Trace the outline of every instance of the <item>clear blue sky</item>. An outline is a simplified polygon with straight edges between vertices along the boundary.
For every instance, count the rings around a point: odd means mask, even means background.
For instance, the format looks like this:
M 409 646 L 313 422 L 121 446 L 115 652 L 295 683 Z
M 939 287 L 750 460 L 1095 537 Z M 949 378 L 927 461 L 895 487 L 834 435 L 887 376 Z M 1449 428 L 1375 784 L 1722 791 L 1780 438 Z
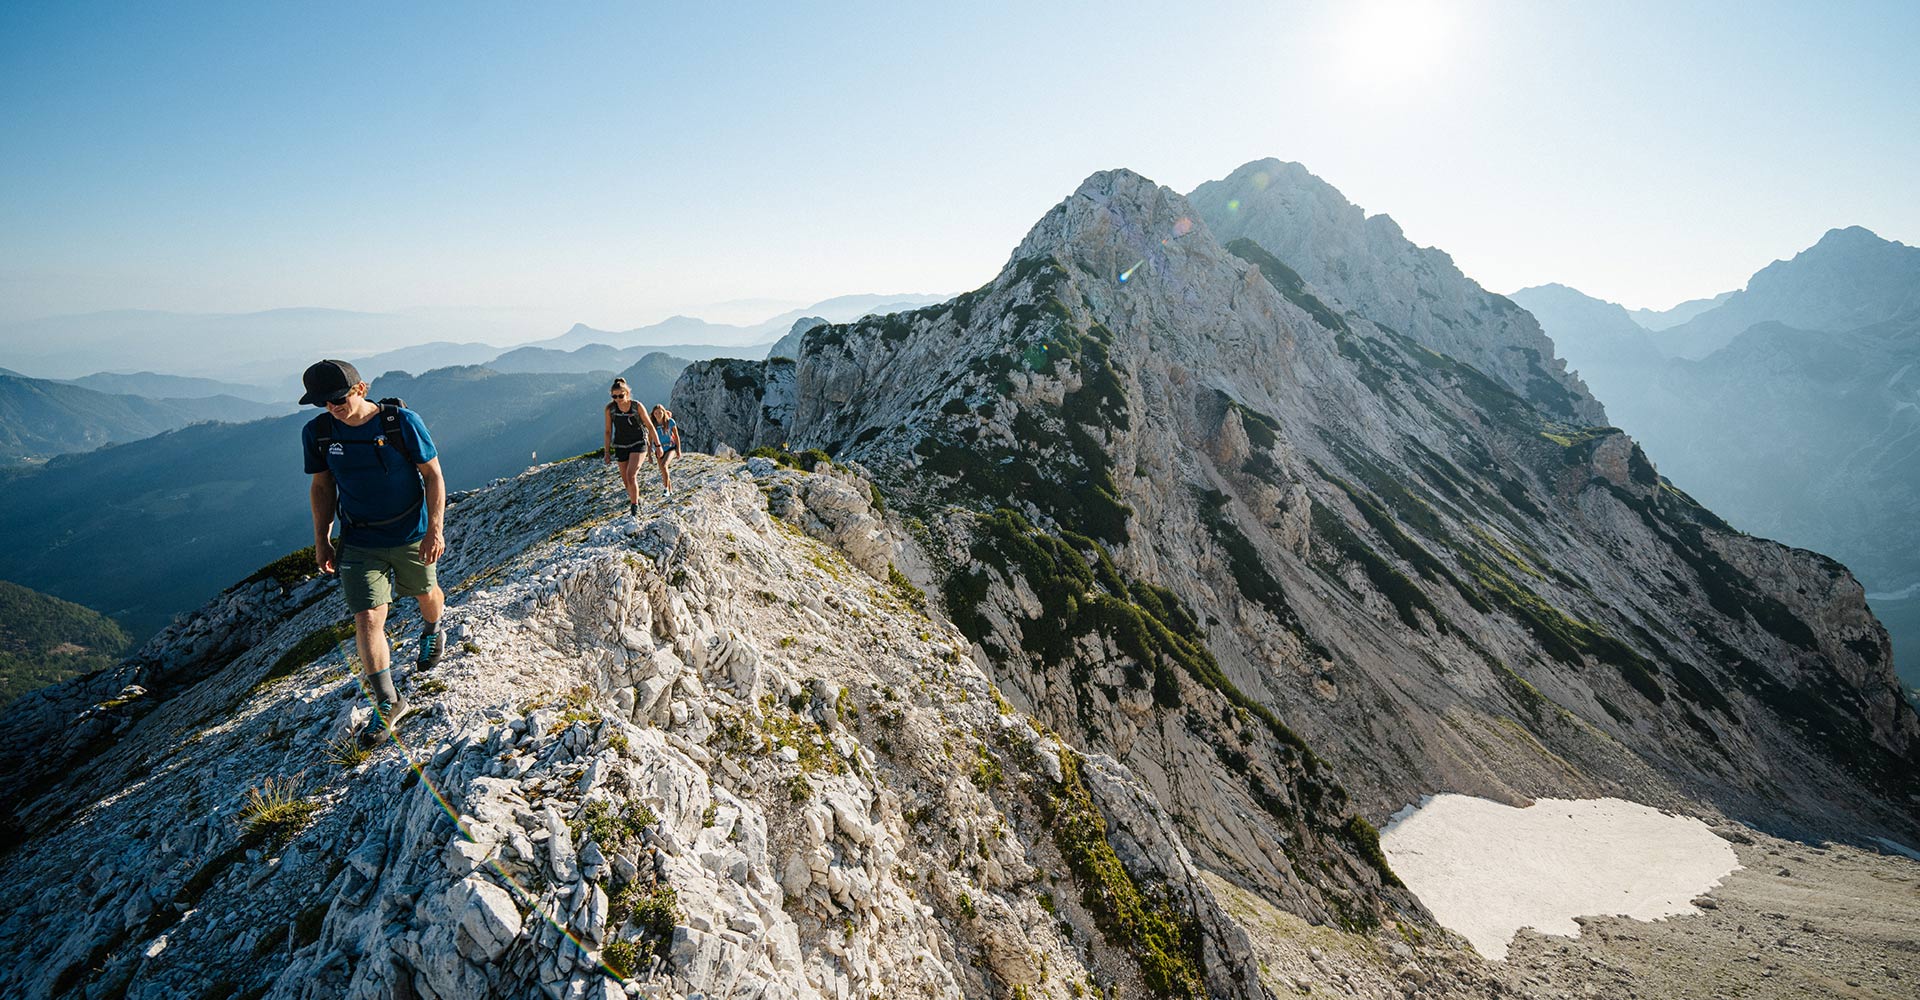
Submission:
M 1827 228 L 1860 223 L 1889 238 L 1920 243 L 1920 4 L 1463 3 L 1444 5 L 1169 3 L 874 5 L 413 4 L 9 3 L 0 6 L 0 321 L 111 308 L 234 311 L 302 305 L 378 310 L 439 306 L 528 308 L 561 320 L 621 328 L 726 299 L 805 301 L 852 291 L 962 291 L 990 278 L 1031 223 L 1093 170 L 1124 165 L 1183 191 L 1259 156 L 1299 160 L 1368 210 L 1393 214 L 1414 241 L 1447 249 L 1468 273 L 1496 291 L 1555 280 L 1637 307 L 1736 288 L 1758 266 L 1812 244 Z

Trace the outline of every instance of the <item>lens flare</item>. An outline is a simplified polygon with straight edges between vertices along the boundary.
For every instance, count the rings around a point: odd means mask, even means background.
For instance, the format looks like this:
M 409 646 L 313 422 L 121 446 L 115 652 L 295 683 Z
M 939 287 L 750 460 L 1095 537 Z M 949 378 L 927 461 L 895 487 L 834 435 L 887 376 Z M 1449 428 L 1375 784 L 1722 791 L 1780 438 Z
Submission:
M 1231 199 L 1227 204 L 1227 208 L 1230 213 L 1237 213 L 1241 204 L 1238 199 Z
M 1136 270 L 1146 262 L 1142 259 L 1120 273 L 1118 277 L 1119 282 L 1124 283 L 1128 282 Z

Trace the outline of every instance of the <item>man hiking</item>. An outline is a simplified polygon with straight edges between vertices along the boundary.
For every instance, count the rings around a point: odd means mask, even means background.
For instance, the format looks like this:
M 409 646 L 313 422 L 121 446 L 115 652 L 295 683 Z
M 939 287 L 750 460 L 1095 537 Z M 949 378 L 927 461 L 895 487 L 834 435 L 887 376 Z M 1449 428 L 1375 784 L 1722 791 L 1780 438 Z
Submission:
M 444 641 L 439 629 L 444 603 L 434 565 L 444 550 L 445 485 L 434 444 L 420 416 L 391 400 L 376 403 L 367 399 L 368 387 L 351 363 L 324 359 L 305 370 L 302 402 L 327 410 L 306 424 L 302 433 L 305 471 L 311 475 L 310 495 L 317 562 L 322 573 L 338 572 L 347 607 L 353 614 L 365 690 L 376 711 L 360 739 L 368 746 L 390 731 L 412 708 L 394 684 L 385 629 L 388 606 L 395 596 L 416 598 L 424 623 L 415 668 L 426 670 L 438 663 Z M 336 518 L 341 526 L 337 549 L 331 534 Z

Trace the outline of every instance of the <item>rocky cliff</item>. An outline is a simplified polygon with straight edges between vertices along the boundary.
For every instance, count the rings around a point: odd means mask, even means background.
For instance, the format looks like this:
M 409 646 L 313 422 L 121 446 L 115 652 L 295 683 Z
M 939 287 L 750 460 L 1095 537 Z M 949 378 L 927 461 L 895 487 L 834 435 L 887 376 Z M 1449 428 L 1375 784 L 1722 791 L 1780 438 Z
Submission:
M 1624 309 L 1557 285 L 1519 291 L 1513 297 L 1536 315 L 1590 385 L 1607 401 L 1610 414 L 1642 443 L 1661 470 L 1737 528 L 1838 557 L 1864 582 L 1876 613 L 1891 632 L 1897 666 L 1910 687 L 1920 686 L 1920 457 L 1909 445 L 1920 428 L 1920 411 L 1913 405 L 1920 375 L 1920 251 L 1855 228 L 1831 230 L 1818 244 L 1754 274 L 1746 287 L 1683 326 L 1657 334 L 1635 333 Z M 1719 345 L 1703 357 L 1667 357 L 1660 348 L 1712 343 Z
M 1127 171 L 1097 173 L 1037 224 L 993 283 L 938 307 L 811 331 L 800 346 L 787 422 L 731 437 L 753 388 L 717 409 L 714 371 L 691 367 L 675 390 L 685 424 L 709 423 L 736 447 L 777 439 L 865 464 L 912 525 L 921 556 L 904 567 L 938 593 L 1016 706 L 1126 763 L 1186 829 L 1197 858 L 1245 883 L 1283 892 L 1272 853 L 1215 820 L 1248 800 L 1284 824 L 1295 806 L 1269 794 L 1292 766 L 1327 765 L 1376 820 L 1434 790 L 1502 797 L 1613 794 L 1795 829 L 1913 831 L 1920 724 L 1893 682 L 1885 632 L 1868 612 L 1859 584 L 1831 559 L 1737 534 L 1665 480 L 1619 430 L 1575 422 L 1599 409 L 1516 343 L 1462 345 L 1501 379 L 1414 337 L 1451 327 L 1439 313 L 1414 323 L 1419 297 L 1383 293 L 1392 321 L 1375 322 L 1369 286 L 1351 285 L 1340 305 L 1309 278 L 1325 262 L 1284 260 L 1245 237 L 1224 244 L 1187 199 Z M 1518 309 L 1502 335 L 1545 343 Z M 1255 232 L 1260 202 L 1240 202 Z
M 449 513 L 449 656 L 434 672 L 408 678 L 423 713 L 403 723 L 399 740 L 364 756 L 350 739 L 368 713 L 353 677 L 351 629 L 333 585 L 305 575 L 297 557 L 237 586 L 115 669 L 35 694 L 14 709 L 15 733 L 0 761 L 11 889 L 0 926 L 0 994 L 27 997 L 890 997 L 1267 996 L 1248 936 L 1146 778 L 1003 699 L 958 632 L 892 567 L 907 549 L 865 480 L 826 465 L 808 473 L 692 455 L 680 468 L 677 493 L 629 519 L 617 484 L 597 462 L 562 462 L 460 497 Z M 1292 910 L 1361 927 L 1425 922 L 1348 809 L 1340 786 L 1303 751 L 1259 763 L 1291 819 L 1281 827 L 1227 809 L 1213 823 L 1265 848 Z M 1264 740 L 1261 722 L 1247 719 L 1245 740 Z
M 1444 251 L 1414 245 L 1389 215 L 1369 215 L 1300 164 L 1267 159 L 1245 164 L 1225 178 L 1200 185 L 1189 196 L 1194 210 L 1221 243 L 1250 238 L 1288 264 L 1339 314 L 1358 312 L 1377 327 L 1404 335 L 1433 350 L 1476 367 L 1534 405 L 1547 417 L 1590 425 L 1607 423 L 1601 407 L 1578 379 L 1568 374 L 1538 322 L 1506 297 L 1489 292 L 1463 274 Z

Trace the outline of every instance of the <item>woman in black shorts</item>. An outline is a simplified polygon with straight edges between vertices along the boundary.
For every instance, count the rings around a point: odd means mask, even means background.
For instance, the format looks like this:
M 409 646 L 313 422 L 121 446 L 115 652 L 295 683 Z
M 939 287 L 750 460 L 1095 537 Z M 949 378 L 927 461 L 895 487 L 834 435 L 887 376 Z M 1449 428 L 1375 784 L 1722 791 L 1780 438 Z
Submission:
M 622 378 L 615 378 L 610 391 L 611 399 L 606 407 L 603 463 L 617 463 L 629 500 L 629 515 L 637 515 L 638 498 L 637 473 L 643 459 L 651 455 L 656 447 L 653 423 L 645 405 L 631 398 L 627 382 Z

